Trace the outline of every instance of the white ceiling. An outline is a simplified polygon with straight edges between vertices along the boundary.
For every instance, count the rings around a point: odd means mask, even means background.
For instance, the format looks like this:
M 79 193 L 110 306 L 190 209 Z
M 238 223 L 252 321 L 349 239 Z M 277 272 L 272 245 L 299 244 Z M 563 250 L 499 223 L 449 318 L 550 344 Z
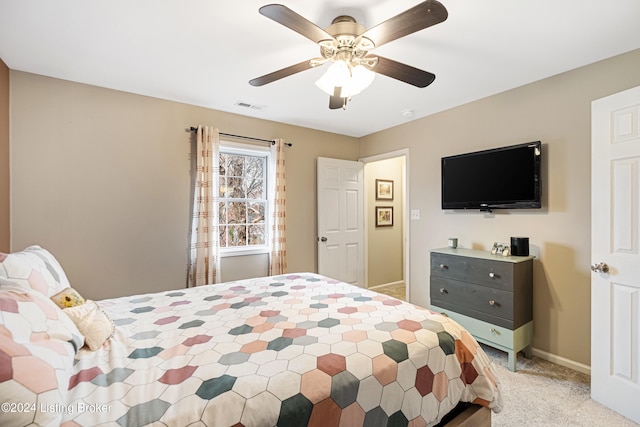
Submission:
M 320 55 L 314 42 L 257 13 L 268 0 L 134 0 L 0 0 L 0 58 L 13 69 L 260 118 L 359 137 L 622 53 L 640 48 L 640 0 L 440 0 L 450 13 L 447 21 L 387 44 L 371 52 L 431 72 L 438 76 L 433 84 L 422 90 L 379 74 L 367 90 L 353 98 L 346 110 L 328 110 L 328 97 L 313 84 L 327 67 L 305 71 L 259 88 L 248 85 L 250 79 Z M 335 16 L 348 13 L 368 29 L 417 4 L 420 0 L 337 0 L 319 1 L 283 0 L 285 5 L 321 27 L 327 27 Z M 238 102 L 265 107 L 261 110 L 237 106 Z M 412 109 L 414 116 L 408 119 L 400 113 Z

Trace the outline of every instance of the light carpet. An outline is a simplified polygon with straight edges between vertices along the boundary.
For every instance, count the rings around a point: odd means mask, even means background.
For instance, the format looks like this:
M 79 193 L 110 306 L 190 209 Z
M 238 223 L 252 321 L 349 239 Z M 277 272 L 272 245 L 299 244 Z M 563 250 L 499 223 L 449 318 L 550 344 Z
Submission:
M 380 293 L 402 300 L 406 300 L 406 288 L 404 283 L 400 283 L 402 284 L 384 285 L 368 288 L 374 291 Z
M 507 370 L 507 353 L 483 345 L 485 351 L 495 364 L 503 392 L 504 410 L 499 414 L 492 413 L 492 426 L 543 426 L 636 427 L 640 425 L 590 399 L 590 376 L 536 357 L 529 360 L 518 354 L 516 373 Z

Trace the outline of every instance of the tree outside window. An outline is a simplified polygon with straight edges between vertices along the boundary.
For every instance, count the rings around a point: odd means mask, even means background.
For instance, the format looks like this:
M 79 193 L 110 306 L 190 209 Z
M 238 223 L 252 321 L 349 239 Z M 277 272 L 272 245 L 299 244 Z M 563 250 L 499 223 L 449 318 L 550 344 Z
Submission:
M 220 157 L 219 196 L 219 212 L 220 248 L 254 249 L 267 244 L 266 227 L 267 196 L 266 179 L 267 158 L 263 156 L 257 156 L 228 152 L 224 152 L 221 148 Z

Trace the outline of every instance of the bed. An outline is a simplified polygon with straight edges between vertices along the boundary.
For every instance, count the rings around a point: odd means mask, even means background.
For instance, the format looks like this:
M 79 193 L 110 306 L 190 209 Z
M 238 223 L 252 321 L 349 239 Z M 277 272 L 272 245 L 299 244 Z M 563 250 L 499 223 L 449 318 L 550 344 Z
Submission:
M 464 402 L 468 402 L 450 424 L 476 418 L 482 420 L 467 425 L 490 425 L 490 410 L 497 412 L 502 409 L 501 391 L 491 362 L 470 334 L 451 319 L 402 301 L 312 273 L 289 274 L 91 302 L 81 298 L 77 307 L 62 308 L 54 302 L 61 291 L 74 291 L 52 255 L 40 247 L 30 248 L 46 266 L 39 266 L 41 276 L 54 270 L 59 281 L 33 287 L 9 271 L 16 262 L 15 254 L 0 256 L 0 348 L 1 366 L 22 366 L 15 361 L 28 353 L 31 362 L 44 358 L 56 373 L 45 386 L 17 378 L 28 373 L 0 368 L 0 396 L 6 401 L 0 416 L 1 426 L 35 424 L 73 426 L 105 425 L 120 426 L 162 425 L 167 426 L 418 426 L 437 425 Z M 92 314 L 79 319 L 66 312 L 93 304 Z M 86 328 L 100 328 L 102 338 Z M 25 326 L 24 318 L 39 318 Z

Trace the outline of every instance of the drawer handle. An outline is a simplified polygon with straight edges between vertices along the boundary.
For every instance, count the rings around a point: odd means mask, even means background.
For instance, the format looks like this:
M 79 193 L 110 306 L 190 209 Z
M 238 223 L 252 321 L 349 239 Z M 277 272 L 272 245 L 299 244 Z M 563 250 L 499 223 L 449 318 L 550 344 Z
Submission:
M 493 334 L 498 334 L 499 336 L 499 331 L 497 329 L 493 328 L 491 328 L 490 331 Z
M 449 292 L 444 288 L 440 288 L 439 290 L 441 294 L 446 294 Z
M 490 272 L 489 275 L 490 278 L 496 278 L 497 276 L 494 272 Z
M 446 265 L 442 264 L 441 265 L 440 263 L 439 268 L 443 270 L 448 269 L 448 267 Z
M 492 307 L 493 306 L 496 304 L 495 300 L 490 300 L 489 303 Z

